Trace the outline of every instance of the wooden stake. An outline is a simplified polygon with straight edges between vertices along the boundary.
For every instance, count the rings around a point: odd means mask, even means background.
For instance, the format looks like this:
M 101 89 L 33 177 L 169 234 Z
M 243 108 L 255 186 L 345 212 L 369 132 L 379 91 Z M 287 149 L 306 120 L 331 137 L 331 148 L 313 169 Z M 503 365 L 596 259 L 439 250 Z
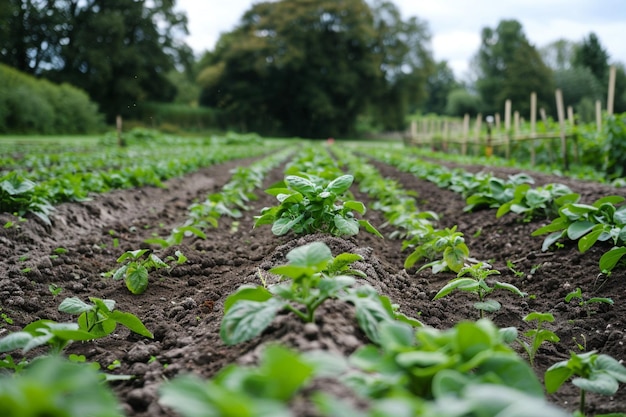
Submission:
M 537 101 L 537 96 L 536 92 L 531 92 L 531 109 L 530 120 L 531 137 L 536 137 L 536 123 Z M 535 152 L 536 140 L 532 140 L 530 145 L 531 161 L 531 166 L 535 166 Z
M 470 118 L 469 114 L 466 113 L 464 116 L 463 123 L 463 127 L 461 151 L 462 155 L 466 155 L 467 151 L 467 143 L 469 136 L 469 128 Z
M 607 107 L 607 112 L 609 116 L 613 114 L 614 107 L 615 85 L 616 73 L 616 69 L 615 65 L 610 67 L 609 82 L 608 88 Z
M 474 154 L 478 156 L 479 148 L 480 136 L 482 121 L 482 113 L 479 113 L 476 118 L 475 133 L 475 139 Z
M 557 108 L 558 115 L 560 128 L 560 133 L 562 153 L 563 163 L 564 169 L 565 171 L 569 170 L 569 164 L 567 150 L 567 145 L 565 131 L 565 114 L 563 100 L 562 91 L 558 88 L 555 93 Z
M 600 100 L 596 100 L 595 104 L 596 118 L 597 132 L 601 133 L 602 129 L 602 119 L 601 108 L 601 104 Z
M 510 99 L 505 100 L 505 158 L 508 159 L 510 158 L 510 142 L 511 132 L 510 134 L 511 128 L 511 119 L 512 103 Z

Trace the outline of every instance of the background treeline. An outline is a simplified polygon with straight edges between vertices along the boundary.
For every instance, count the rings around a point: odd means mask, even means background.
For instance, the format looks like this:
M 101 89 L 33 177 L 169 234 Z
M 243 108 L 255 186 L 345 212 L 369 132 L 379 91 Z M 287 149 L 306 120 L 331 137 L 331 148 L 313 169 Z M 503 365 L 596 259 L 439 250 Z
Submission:
M 27 75 L 5 65 L 0 64 L 0 133 L 21 133 L 68 134 L 94 132 L 103 129 L 104 121 L 98 111 L 97 105 L 90 100 L 88 95 L 83 91 L 66 83 L 59 85 L 50 82 L 44 79 L 38 79 Z
M 454 116 L 501 113 L 507 98 L 523 118 L 529 119 L 529 93 L 536 91 L 540 106 L 555 116 L 554 89 L 561 88 L 566 104 L 573 106 L 581 121 L 593 121 L 595 100 L 606 104 L 609 65 L 617 66 L 615 112 L 626 112 L 626 72 L 622 63 L 613 62 L 594 33 L 576 41 L 561 39 L 539 48 L 529 42 L 521 24 L 513 19 L 500 21 L 495 28 L 485 27 L 466 78 L 459 81 L 447 62 L 434 60 L 428 23 L 416 17 L 404 18 L 393 2 L 382 0 L 326 0 L 308 1 L 284 0 L 254 3 L 230 32 L 223 33 L 215 47 L 196 58 L 183 40 L 187 32 L 185 14 L 176 10 L 175 0 L 4 0 L 0 7 L 0 42 L 0 61 L 25 73 L 57 83 L 69 83 L 85 91 L 98 106 L 108 124 L 113 122 L 118 114 L 151 127 L 252 131 L 267 135 L 318 137 L 358 135 L 370 132 L 406 130 L 408 115 L 433 113 Z

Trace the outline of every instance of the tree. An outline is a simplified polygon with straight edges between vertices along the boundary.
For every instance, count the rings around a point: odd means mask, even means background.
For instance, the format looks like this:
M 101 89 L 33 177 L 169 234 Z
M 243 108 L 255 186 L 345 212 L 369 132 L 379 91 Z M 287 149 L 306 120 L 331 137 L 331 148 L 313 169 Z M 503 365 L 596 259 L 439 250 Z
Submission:
M 476 58 L 479 79 L 475 83 L 485 106 L 484 112 L 499 112 L 504 108 L 504 103 L 507 98 L 515 99 L 515 107 L 525 108 L 529 100 L 530 94 L 535 91 L 540 102 L 549 103 L 553 102 L 552 79 L 551 71 L 543 62 L 538 52 L 528 41 L 523 31 L 522 25 L 517 20 L 502 20 L 495 30 L 487 27 L 482 30 L 481 45 Z M 512 94 L 516 97 L 505 97 Z
M 446 112 L 446 107 L 449 95 L 453 91 L 460 88 L 460 84 L 456 80 L 453 72 L 446 61 L 442 61 L 437 63 L 433 74 L 429 76 L 426 82 L 426 89 L 427 97 L 423 109 L 425 113 L 429 113 L 442 114 Z
M 564 39 L 559 39 L 542 48 L 540 52 L 542 59 L 546 65 L 554 71 L 568 70 L 572 67 L 577 46 L 574 42 Z
M 153 0 L 147 5 L 145 1 L 125 0 L 8 0 L 11 9 L 8 25 L 9 38 L 0 38 L 1 61 L 30 73 L 45 77 L 57 82 L 67 82 L 86 90 L 111 120 L 118 114 L 132 116 L 134 107 L 143 100 L 170 100 L 176 93 L 175 88 L 165 75 L 184 57 L 188 57 L 188 50 L 180 40 L 186 32 L 186 16 L 173 10 L 175 0 Z
M 590 33 L 576 49 L 574 56 L 573 64 L 576 66 L 589 68 L 596 78 L 598 80 L 602 82 L 607 78 L 609 65 L 608 64 L 609 56 L 606 50 L 602 46 L 598 38 L 594 33 Z
M 421 79 L 416 69 L 423 65 L 423 49 L 415 46 L 422 40 L 420 24 L 415 18 L 403 23 L 393 5 L 383 2 L 376 5 L 377 9 L 388 14 L 375 14 L 364 0 L 282 0 L 255 4 L 244 15 L 234 30 L 221 36 L 214 50 L 203 57 L 202 61 L 205 65 L 197 79 L 202 84 L 201 104 L 220 109 L 226 125 L 264 133 L 311 137 L 347 135 L 353 132 L 357 117 L 370 109 L 380 119 L 389 118 L 393 124 L 404 123 L 405 109 L 414 103 L 421 90 L 414 85 Z

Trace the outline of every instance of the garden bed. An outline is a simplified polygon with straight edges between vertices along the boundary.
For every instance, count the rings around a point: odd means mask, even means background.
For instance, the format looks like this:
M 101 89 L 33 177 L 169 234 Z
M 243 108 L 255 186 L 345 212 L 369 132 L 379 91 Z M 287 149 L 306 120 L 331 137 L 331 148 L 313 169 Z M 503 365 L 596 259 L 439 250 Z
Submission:
M 88 361 L 98 361 L 104 369 L 116 363 L 110 373 L 135 375 L 134 379 L 112 384 L 128 416 L 169 416 L 175 414 L 159 405 L 157 390 L 165 380 L 190 371 L 208 379 L 229 363 L 253 364 L 263 346 L 275 341 L 304 352 L 317 349 L 348 355 L 369 342 L 355 321 L 353 306 L 335 300 L 321 305 L 315 324 L 305 324 L 281 314 L 258 338 L 233 346 L 226 346 L 219 337 L 224 299 L 243 284 L 260 284 L 260 276 L 274 266 L 286 263 L 285 256 L 290 250 L 309 242 L 324 241 L 335 255 L 342 252 L 357 253 L 364 258 L 353 266 L 367 274 L 367 282 L 400 306 L 400 311 L 440 330 L 460 322 L 479 318 L 469 294 L 454 293 L 435 302 L 431 299 L 456 274 L 402 268 L 408 253 L 401 251 L 401 241 L 379 238 L 365 232 L 349 238 L 336 238 L 323 235 L 273 236 L 269 226 L 252 227 L 262 207 L 275 205 L 275 198 L 261 192 L 241 219 L 220 218 L 219 228 L 207 230 L 208 239 L 188 238 L 178 247 L 157 251 L 164 257 L 179 249 L 189 259 L 186 263 L 152 273 L 146 293 L 132 296 L 122 282 L 101 275 L 118 267 L 116 260 L 124 251 L 148 247 L 143 241 L 155 235 L 163 236 L 186 219 L 188 205 L 225 185 L 231 168 L 251 162 L 242 160 L 215 165 L 183 178 L 168 180 L 166 189 L 150 187 L 111 192 L 82 203 L 61 204 L 51 216 L 51 227 L 34 217 L 0 232 L 0 306 L 4 316 L 0 337 L 40 318 L 67 322 L 71 317 L 57 310 L 59 303 L 66 297 L 116 299 L 118 309 L 137 315 L 154 335 L 153 341 L 120 328 L 108 337 L 91 342 L 71 344 L 65 352 L 85 355 Z M 465 202 L 459 195 L 378 162 L 375 166 L 387 177 L 396 178 L 405 189 L 417 191 L 419 208 L 441 214 L 440 227 L 457 226 L 463 232 L 472 257 L 491 263 L 501 274 L 498 279 L 515 285 L 530 296 L 523 298 L 501 291 L 492 295 L 502 303 L 502 309 L 488 316 L 500 327 L 530 328 L 521 318 L 533 311 L 552 312 L 557 320 L 547 326 L 562 339 L 558 344 L 543 344 L 533 365 L 540 378 L 549 366 L 566 358 L 581 346 L 625 360 L 626 331 L 626 271 L 616 268 L 609 278 L 599 272 L 598 259 L 611 246 L 598 244 L 582 255 L 572 242 L 555 251 L 541 252 L 542 238 L 530 234 L 548 221 L 522 222 L 520 217 L 510 213 L 497 220 L 494 209 L 464 213 Z M 599 184 L 530 173 L 539 185 L 550 182 L 564 182 L 587 203 L 611 194 L 626 196 L 626 189 L 618 190 Z M 613 398 L 587 395 L 588 413 L 626 412 L 626 389 L 622 386 Z M 567 383 L 555 394 L 548 396 L 550 402 L 572 411 L 578 406 L 578 389 Z M 611 297 L 615 305 L 593 304 L 587 307 L 565 302 L 565 295 L 579 287 L 586 297 Z M 380 213 L 370 210 L 364 215 L 384 236 L 391 232 Z M 293 410 L 299 416 L 316 415 L 304 397 L 294 401 Z M 274 169 L 264 181 L 267 186 L 283 179 L 283 168 Z M 331 384 L 329 389 L 344 399 L 352 394 Z M 355 185 L 351 189 L 359 201 L 371 202 Z M 49 289 L 50 283 L 64 290 L 55 297 Z M 498 168 L 496 174 L 503 177 L 516 171 Z M 15 217 L 0 215 L 3 224 Z

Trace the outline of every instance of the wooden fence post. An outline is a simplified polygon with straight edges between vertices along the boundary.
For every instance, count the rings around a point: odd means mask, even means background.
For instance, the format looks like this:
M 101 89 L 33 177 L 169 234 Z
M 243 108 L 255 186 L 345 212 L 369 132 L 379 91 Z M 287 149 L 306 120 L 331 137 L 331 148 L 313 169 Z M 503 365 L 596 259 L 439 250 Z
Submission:
M 510 99 L 505 100 L 505 158 L 508 159 L 510 158 L 510 144 L 511 132 L 510 134 L 511 128 L 511 119 L 512 103 Z
M 463 156 L 465 156 L 467 152 L 467 143 L 469 136 L 469 128 L 470 118 L 469 114 L 466 113 L 464 116 L 463 123 L 463 130 L 462 137 L 461 152 Z
M 614 65 L 610 67 L 609 82 L 608 88 L 607 107 L 607 114 L 612 116 L 614 109 L 615 84 L 616 74 L 616 68 Z
M 566 138 L 565 131 L 565 114 L 562 93 L 561 89 L 557 89 L 555 93 L 557 108 L 558 115 L 560 128 L 560 133 L 562 153 L 563 163 L 564 169 L 565 171 L 569 170 L 569 163 L 568 159 Z
M 482 121 L 482 113 L 478 113 L 476 118 L 475 131 L 475 140 L 474 151 L 474 155 L 478 155 L 479 153 L 480 140 L 480 136 Z
M 596 100 L 595 104 L 596 118 L 597 131 L 599 134 L 602 130 L 602 119 L 601 108 L 601 104 L 600 100 Z
M 531 162 L 531 166 L 535 166 L 535 160 L 536 154 L 535 156 L 536 139 L 534 139 L 536 135 L 536 123 L 537 101 L 537 96 L 536 92 L 531 92 L 531 109 L 530 120 L 531 138 L 533 138 L 531 141 L 530 150 Z

